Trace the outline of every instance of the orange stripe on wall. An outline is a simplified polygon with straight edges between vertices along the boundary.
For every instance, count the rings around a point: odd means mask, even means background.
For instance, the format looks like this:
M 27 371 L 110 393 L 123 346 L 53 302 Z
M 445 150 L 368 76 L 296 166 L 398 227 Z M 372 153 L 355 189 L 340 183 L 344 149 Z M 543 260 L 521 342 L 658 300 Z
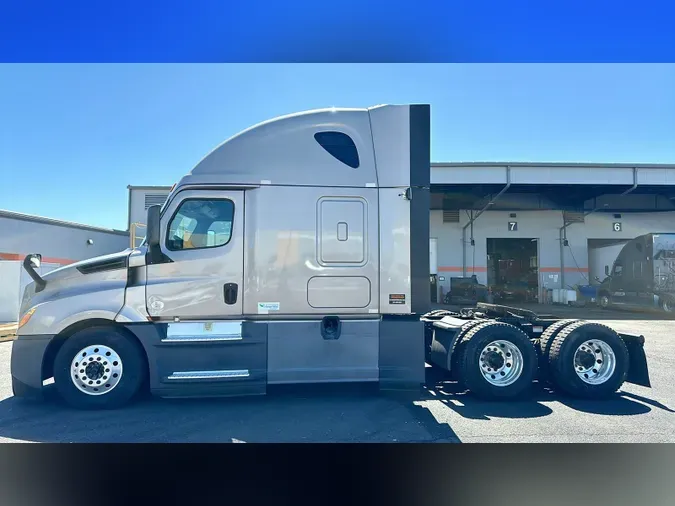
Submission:
M 75 260 L 59 258 L 51 257 L 42 257 L 42 263 L 55 263 L 63 265 L 71 264 L 76 262 Z M 0 260 L 8 260 L 21 261 L 27 256 L 26 254 L 6 253 L 0 252 Z
M 439 272 L 463 272 L 463 268 L 456 266 L 439 266 L 438 269 Z M 589 269 L 584 267 L 579 268 L 575 267 L 565 267 L 565 272 L 589 272 Z M 467 272 L 487 272 L 487 267 L 466 267 Z M 556 267 L 540 267 L 539 270 L 541 272 L 560 272 L 560 268 Z
M 576 267 L 566 267 L 564 268 L 565 272 L 589 272 L 589 268 L 583 267 L 580 268 Z M 560 272 L 560 268 L 558 267 L 541 267 L 539 272 Z
M 439 266 L 438 269 L 439 272 L 463 272 L 463 268 L 454 266 Z M 467 272 L 487 272 L 487 267 L 466 267 Z

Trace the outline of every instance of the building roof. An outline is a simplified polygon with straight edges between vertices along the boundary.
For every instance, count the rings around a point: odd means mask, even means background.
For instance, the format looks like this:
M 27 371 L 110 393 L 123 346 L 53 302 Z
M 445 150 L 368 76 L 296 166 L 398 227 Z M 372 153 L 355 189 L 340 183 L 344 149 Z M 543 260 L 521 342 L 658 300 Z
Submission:
M 92 231 L 128 236 L 128 232 L 120 230 L 98 227 L 77 223 L 60 220 L 33 215 L 31 215 L 5 210 L 0 210 L 0 217 L 4 218 L 20 220 L 46 224 L 56 226 L 75 228 Z
M 170 186 L 139 186 L 129 185 L 126 187 L 130 190 L 165 190 L 170 191 L 172 187 Z
M 469 162 L 432 162 L 430 167 L 510 167 L 514 168 L 521 167 L 536 167 L 559 168 L 575 167 L 592 168 L 599 168 L 656 169 L 675 169 L 675 164 L 626 163 L 608 163 L 586 162 L 520 162 L 494 161 L 484 162 L 473 161 Z
M 671 189 L 675 189 L 675 164 L 583 163 L 573 162 L 466 162 L 442 163 L 434 162 L 431 166 L 431 185 L 503 185 L 508 184 L 526 186 L 539 185 L 551 187 L 556 185 L 597 186 L 620 188 L 637 185 L 644 189 L 651 186 Z

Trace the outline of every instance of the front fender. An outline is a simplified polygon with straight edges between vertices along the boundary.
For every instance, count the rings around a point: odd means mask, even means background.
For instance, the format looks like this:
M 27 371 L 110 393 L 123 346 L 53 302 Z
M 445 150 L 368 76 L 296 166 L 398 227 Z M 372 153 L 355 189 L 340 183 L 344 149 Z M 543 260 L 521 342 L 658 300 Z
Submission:
M 28 321 L 16 331 L 18 336 L 39 335 L 54 335 L 58 334 L 68 327 L 81 321 L 91 319 L 100 319 L 113 321 L 124 305 L 125 281 L 112 281 L 99 285 L 97 290 L 72 291 L 68 293 L 56 294 L 52 297 L 37 304 L 34 312 Z

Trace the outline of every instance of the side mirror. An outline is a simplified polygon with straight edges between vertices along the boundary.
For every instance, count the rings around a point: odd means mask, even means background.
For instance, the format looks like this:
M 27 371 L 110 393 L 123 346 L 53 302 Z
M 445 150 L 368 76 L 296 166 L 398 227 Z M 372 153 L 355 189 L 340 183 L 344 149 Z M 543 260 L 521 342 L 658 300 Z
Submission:
M 35 269 L 39 269 L 41 264 L 41 254 L 31 254 L 33 255 L 29 255 L 30 259 L 29 261 L 31 266 Z
M 146 240 L 148 247 L 148 251 L 147 260 L 149 264 L 156 264 L 162 262 L 162 253 L 160 247 L 160 206 L 155 205 L 148 208 L 147 213 L 146 236 Z
M 46 281 L 39 275 L 35 269 L 39 268 L 41 263 L 41 254 L 29 254 L 24 258 L 23 263 L 24 268 L 30 276 L 35 282 L 36 288 L 36 293 L 44 289 L 46 285 Z
M 599 276 L 596 276 L 594 277 L 595 281 L 599 282 L 601 281 Z
M 160 246 L 160 212 L 161 206 L 157 205 L 153 205 L 148 208 L 147 212 L 146 237 L 149 248 L 155 248 Z
M 605 275 L 608 276 L 609 276 L 610 272 L 609 270 L 609 266 L 607 265 L 605 265 Z

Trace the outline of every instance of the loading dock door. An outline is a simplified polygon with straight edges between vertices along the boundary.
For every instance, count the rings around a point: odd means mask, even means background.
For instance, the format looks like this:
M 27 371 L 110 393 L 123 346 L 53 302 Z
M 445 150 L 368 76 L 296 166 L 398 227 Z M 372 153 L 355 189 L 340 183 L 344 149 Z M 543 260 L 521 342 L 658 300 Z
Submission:
M 538 263 L 538 240 L 530 238 L 488 238 L 487 242 L 488 262 L 488 285 L 496 302 L 506 303 L 515 301 L 520 302 L 534 302 L 538 300 L 539 296 Z

